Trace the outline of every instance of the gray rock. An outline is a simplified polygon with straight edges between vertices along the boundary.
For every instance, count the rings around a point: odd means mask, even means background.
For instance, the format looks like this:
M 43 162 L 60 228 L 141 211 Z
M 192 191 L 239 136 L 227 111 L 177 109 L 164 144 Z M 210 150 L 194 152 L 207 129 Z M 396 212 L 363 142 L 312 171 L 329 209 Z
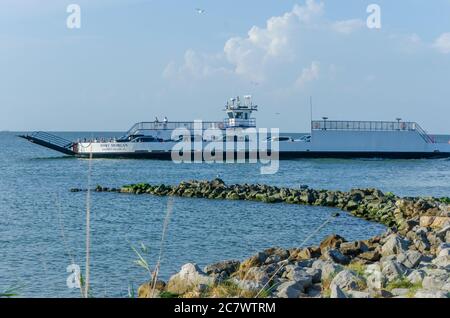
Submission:
M 445 227 L 440 230 L 436 232 L 436 237 L 440 238 L 442 241 L 446 241 L 447 233 L 449 233 L 450 231 L 450 226 L 447 226 Z
M 424 253 L 430 250 L 431 246 L 430 242 L 429 242 L 426 234 L 426 229 L 420 228 L 416 233 L 416 235 L 413 241 L 413 244 L 418 251 L 422 253 Z
M 422 270 L 414 270 L 407 276 L 407 280 L 411 282 L 413 284 L 417 284 L 422 282 L 424 277 L 425 277 L 425 272 Z
M 229 260 L 227 261 L 220 262 L 213 264 L 212 264 L 205 266 L 204 271 L 207 275 L 215 274 L 219 274 L 223 272 L 228 276 L 235 272 L 239 269 L 240 262 L 235 260 Z
M 366 282 L 370 290 L 380 290 L 382 289 L 384 285 L 386 280 L 382 272 L 381 273 L 381 268 L 379 264 L 372 264 L 367 266 L 365 270 L 366 278 Z
M 427 276 L 423 279 L 422 283 L 422 287 L 425 289 L 430 290 L 441 290 L 446 283 L 447 276 Z
M 360 291 L 363 287 L 364 289 L 365 284 L 364 280 L 356 275 L 355 273 L 349 270 L 343 270 L 337 274 L 332 281 L 330 286 L 336 285 L 337 286 L 341 289 L 345 291 L 354 290 Z
M 326 250 L 323 254 L 324 259 L 336 263 L 344 265 L 346 265 L 350 262 L 350 258 L 344 255 L 337 249 L 328 249 L 330 250 Z
M 309 260 L 304 260 L 296 262 L 295 263 L 296 266 L 301 267 L 311 267 L 315 260 L 313 259 L 307 259 Z
M 310 268 L 306 268 L 306 273 L 310 275 L 314 284 L 319 283 L 321 280 L 321 271 L 318 269 Z
M 382 269 L 382 274 L 386 277 L 387 281 L 391 282 L 392 281 L 400 278 L 405 275 L 407 271 L 405 266 L 395 261 L 385 261 L 381 263 Z
M 351 298 L 370 298 L 370 294 L 369 292 L 357 291 L 348 291 L 347 293 L 350 299 Z
M 344 291 L 336 285 L 331 285 L 330 288 L 331 291 L 330 298 L 348 298 Z
M 442 268 L 446 269 L 450 271 L 450 256 L 448 255 L 446 256 L 440 256 L 436 258 L 432 261 L 433 264 L 441 268 Z
M 438 256 L 442 256 L 449 255 L 450 251 L 450 244 L 448 243 L 442 243 L 444 244 L 440 244 L 436 250 L 436 255 Z M 441 253 L 442 251 L 442 255 Z
M 369 250 L 366 244 L 362 242 L 346 242 L 341 244 L 339 248 L 341 252 L 341 253 L 347 256 L 356 256 L 361 253 L 363 253 L 369 251 Z
M 201 284 L 208 285 L 213 285 L 216 281 L 215 279 L 206 275 L 196 264 L 189 263 L 182 266 L 180 272 L 172 276 L 169 281 L 166 288 L 168 292 L 180 295 L 185 293 L 191 289 Z
M 257 292 L 261 290 L 261 289 L 265 286 L 261 284 L 254 281 L 244 280 L 239 280 L 234 278 L 230 280 L 237 285 L 240 289 L 250 291 Z
M 443 291 L 450 293 L 450 279 L 447 279 L 447 281 L 442 288 L 442 292 Z
M 401 238 L 396 234 L 391 234 L 383 245 L 381 249 L 381 254 L 382 256 L 386 256 L 393 255 L 405 252 L 407 251 L 409 244 L 409 242 Z
M 421 290 L 420 290 L 418 291 L 417 291 L 414 297 L 417 298 L 448 298 L 447 295 L 447 293 L 440 291 Z
M 406 296 L 410 291 L 409 289 L 405 288 L 394 288 L 396 289 L 392 289 L 391 292 L 394 296 Z
M 312 276 L 307 273 L 306 270 L 297 268 L 286 273 L 285 277 L 291 281 L 292 281 L 296 282 L 297 286 L 298 289 L 302 292 L 313 284 L 313 281 Z
M 268 274 L 262 268 L 256 267 L 251 267 L 247 272 L 245 276 L 245 280 L 252 281 L 253 281 L 261 285 L 265 285 L 269 280 L 270 278 Z
M 312 266 L 313 269 L 317 269 L 320 270 L 321 274 L 321 280 L 324 281 L 329 279 L 334 276 L 343 269 L 343 266 L 336 264 L 333 263 L 329 261 L 324 261 L 319 259 L 314 262 Z
M 301 286 L 299 286 L 296 282 L 290 281 L 288 282 L 283 283 L 277 287 L 275 294 L 277 298 L 299 298 L 299 297 L 302 293 Z
M 309 287 L 306 294 L 308 298 L 321 298 L 322 294 L 322 288 L 320 284 L 315 284 L 317 285 L 313 285 L 310 289 Z
M 415 268 L 420 262 L 422 258 L 422 254 L 416 251 L 415 251 L 410 250 L 405 252 L 398 255 L 397 257 L 397 261 L 401 264 L 408 268 Z

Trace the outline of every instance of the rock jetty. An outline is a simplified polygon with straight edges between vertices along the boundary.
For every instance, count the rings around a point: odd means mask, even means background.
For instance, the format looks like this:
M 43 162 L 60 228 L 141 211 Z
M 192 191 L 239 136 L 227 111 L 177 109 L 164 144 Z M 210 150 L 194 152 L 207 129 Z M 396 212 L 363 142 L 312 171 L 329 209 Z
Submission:
M 256 184 L 226 185 L 220 178 L 210 181 L 187 181 L 175 186 L 167 185 L 134 184 L 117 189 L 98 186 L 96 192 L 112 192 L 142 195 L 172 196 L 228 200 L 248 200 L 269 203 L 282 203 L 332 207 L 348 212 L 354 216 L 381 223 L 390 228 L 382 235 L 356 242 L 349 242 L 339 235 L 333 235 L 326 238 L 317 246 L 303 247 L 290 249 L 272 248 L 261 252 L 243 261 L 231 260 L 209 265 L 202 270 L 195 264 L 186 264 L 166 282 L 159 282 L 154 286 L 149 282 L 142 285 L 138 291 L 140 297 L 237 297 L 316 298 L 320 297 L 343 298 L 369 298 L 373 297 L 394 298 L 414 297 L 419 298 L 450 298 L 450 198 L 401 197 L 375 189 L 355 189 L 348 192 L 310 189 L 305 186 L 295 189 Z M 74 193 L 83 190 L 73 189 Z

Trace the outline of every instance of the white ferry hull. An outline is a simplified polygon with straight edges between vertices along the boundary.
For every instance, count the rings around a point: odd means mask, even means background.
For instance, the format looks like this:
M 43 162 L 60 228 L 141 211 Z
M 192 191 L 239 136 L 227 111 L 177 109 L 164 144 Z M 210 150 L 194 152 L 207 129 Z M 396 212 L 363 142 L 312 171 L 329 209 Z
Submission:
M 278 142 L 278 154 L 280 159 L 305 158 L 387 158 L 408 159 L 431 158 L 445 158 L 450 157 L 450 144 L 429 142 L 415 131 L 347 131 L 315 130 L 311 136 L 310 142 L 295 140 Z M 137 158 L 160 159 L 171 159 L 172 150 L 178 142 L 168 141 L 166 142 L 145 142 L 141 143 L 131 142 L 101 143 L 81 143 L 76 146 L 76 156 L 81 157 L 89 157 L 91 152 L 94 158 Z M 236 157 L 240 154 L 249 157 L 250 153 L 246 151 L 234 151 L 224 152 L 223 157 Z M 271 142 L 263 141 L 261 149 L 273 149 Z M 210 143 L 203 141 L 200 152 Z M 194 156 L 194 151 L 185 151 Z M 225 145 L 222 149 L 226 149 Z

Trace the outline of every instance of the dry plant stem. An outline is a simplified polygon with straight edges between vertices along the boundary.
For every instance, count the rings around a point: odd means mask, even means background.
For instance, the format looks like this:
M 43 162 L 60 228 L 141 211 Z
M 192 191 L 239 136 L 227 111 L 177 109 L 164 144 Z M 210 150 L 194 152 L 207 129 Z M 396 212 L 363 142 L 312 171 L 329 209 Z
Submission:
M 89 158 L 88 173 L 88 182 L 86 202 L 86 256 L 85 275 L 84 298 L 88 298 L 89 294 L 90 272 L 90 211 L 91 205 L 90 207 L 91 193 L 91 184 L 92 162 L 92 145 L 91 150 Z
M 173 209 L 173 198 L 169 198 L 167 204 L 166 215 L 164 220 L 162 233 L 160 245 L 160 250 L 152 281 L 153 286 L 152 287 L 152 291 L 151 295 L 154 295 L 158 278 L 159 273 L 160 265 L 162 258 L 164 247 L 165 240 L 170 219 Z

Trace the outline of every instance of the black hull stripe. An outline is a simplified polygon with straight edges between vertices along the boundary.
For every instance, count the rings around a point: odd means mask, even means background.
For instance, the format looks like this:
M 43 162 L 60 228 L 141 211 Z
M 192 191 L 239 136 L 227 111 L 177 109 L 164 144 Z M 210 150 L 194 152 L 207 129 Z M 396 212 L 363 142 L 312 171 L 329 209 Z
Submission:
M 375 158 L 386 159 L 435 159 L 450 158 L 450 153 L 430 152 L 307 152 L 301 151 L 303 152 L 279 152 L 279 159 L 282 160 L 308 158 L 334 158 L 338 159 L 361 158 L 371 159 Z M 171 160 L 171 152 L 159 153 L 148 153 L 93 153 L 93 158 L 129 159 L 148 159 L 167 160 Z M 82 158 L 89 158 L 89 153 L 81 155 L 82 154 L 78 154 L 75 156 Z M 234 152 L 234 158 L 238 155 Z M 246 153 L 246 159 L 248 159 L 248 153 Z M 223 158 L 227 158 L 225 154 Z

